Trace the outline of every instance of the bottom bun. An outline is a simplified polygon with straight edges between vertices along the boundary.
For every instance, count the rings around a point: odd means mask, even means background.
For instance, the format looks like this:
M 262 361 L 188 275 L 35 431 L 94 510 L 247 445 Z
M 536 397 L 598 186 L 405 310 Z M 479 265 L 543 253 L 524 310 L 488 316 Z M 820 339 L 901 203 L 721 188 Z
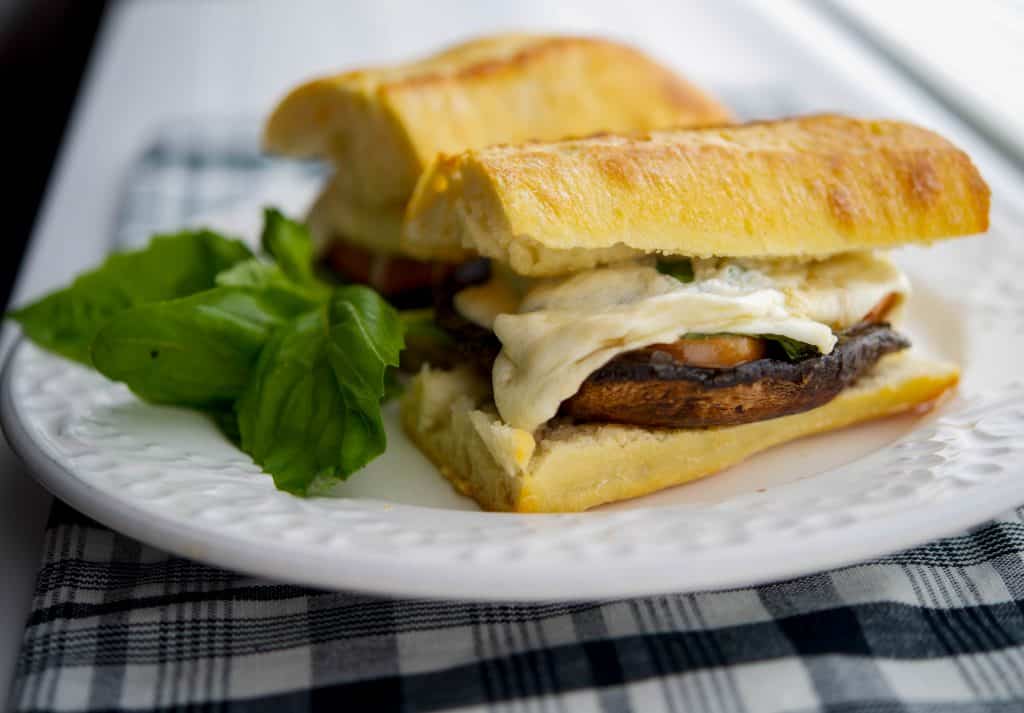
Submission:
M 636 497 L 713 474 L 767 448 L 805 436 L 909 410 L 932 402 L 958 383 L 958 367 L 903 352 L 882 358 L 871 373 L 822 407 L 790 416 L 741 425 L 703 429 L 650 429 L 624 425 L 551 423 L 533 435 L 502 423 L 491 400 L 490 385 L 467 367 L 445 372 L 424 368 L 413 381 L 402 402 L 402 422 L 408 434 L 458 490 L 488 510 L 523 512 L 577 512 L 602 504 Z

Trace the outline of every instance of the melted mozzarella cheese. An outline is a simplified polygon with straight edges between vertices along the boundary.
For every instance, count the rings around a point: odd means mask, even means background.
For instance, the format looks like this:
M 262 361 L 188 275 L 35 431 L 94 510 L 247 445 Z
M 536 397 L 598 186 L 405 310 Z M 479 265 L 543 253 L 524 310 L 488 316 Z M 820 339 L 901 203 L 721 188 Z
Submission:
M 453 301 L 456 311 L 467 320 L 488 329 L 493 329 L 494 319 L 500 314 L 517 312 L 523 295 L 508 281 L 497 276 L 482 284 L 468 287 L 455 294 Z
M 606 267 L 534 285 L 513 313 L 506 302 L 501 313 L 475 314 L 480 323 L 490 323 L 503 346 L 493 368 L 494 401 L 504 422 L 530 432 L 554 416 L 562 402 L 576 393 L 586 378 L 617 355 L 655 343 L 670 342 L 688 334 L 780 335 L 815 346 L 823 353 L 829 353 L 837 342 L 833 331 L 856 324 L 884 298 L 894 292 L 902 298 L 910 291 L 906 276 L 887 258 L 870 253 L 849 253 L 821 261 L 695 259 L 693 281 L 687 284 L 659 272 L 651 261 Z M 460 312 L 478 312 L 465 306 L 473 299 L 465 299 Z

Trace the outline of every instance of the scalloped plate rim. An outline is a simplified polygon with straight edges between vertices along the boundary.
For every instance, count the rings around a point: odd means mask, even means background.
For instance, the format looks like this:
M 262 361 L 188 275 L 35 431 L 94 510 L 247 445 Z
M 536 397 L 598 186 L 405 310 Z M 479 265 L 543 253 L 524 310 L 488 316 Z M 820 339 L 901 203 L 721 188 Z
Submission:
M 1010 480 L 1000 487 L 977 487 L 959 499 L 950 499 L 886 516 L 886 528 L 873 518 L 831 528 L 795 545 L 792 552 L 765 543 L 702 549 L 674 559 L 672 567 L 666 567 L 664 554 L 654 550 L 646 556 L 599 562 L 534 561 L 529 558 L 486 564 L 455 559 L 418 561 L 413 556 L 396 563 L 394 556 L 347 548 L 317 551 L 313 546 L 280 540 L 255 540 L 146 509 L 127 498 L 118 499 L 74 473 L 73 468 L 61 462 L 52 445 L 35 437 L 14 396 L 12 384 L 19 360 L 25 358 L 24 340 L 19 340 L 8 355 L 1 378 L 0 423 L 14 451 L 27 463 L 36 481 L 89 517 L 159 549 L 221 567 L 298 584 L 383 595 L 516 601 L 603 599 L 749 586 L 851 565 L 961 531 L 1007 511 L 1007 502 L 1024 502 L 1024 478 Z M 461 517 L 498 518 L 515 521 L 524 518 L 560 518 L 564 516 L 460 513 Z M 391 511 L 397 516 L 420 507 L 397 506 Z M 614 518 L 622 513 L 599 513 L 597 517 Z

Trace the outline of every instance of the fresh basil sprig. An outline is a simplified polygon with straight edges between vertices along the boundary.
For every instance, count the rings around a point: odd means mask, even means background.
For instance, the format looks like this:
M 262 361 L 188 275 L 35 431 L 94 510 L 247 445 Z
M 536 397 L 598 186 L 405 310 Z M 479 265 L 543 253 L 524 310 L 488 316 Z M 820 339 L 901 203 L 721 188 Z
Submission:
M 313 244 L 305 226 L 267 208 L 261 242 L 265 255 L 257 256 L 242 243 L 205 230 L 156 237 L 143 250 L 113 255 L 100 267 L 80 276 L 72 285 L 12 313 L 30 339 L 49 350 L 93 367 L 109 378 L 125 383 L 136 395 L 149 402 L 195 408 L 210 416 L 223 433 L 253 457 L 282 490 L 302 495 L 320 493 L 382 453 L 386 446 L 380 403 L 395 391 L 394 369 L 404 344 L 404 323 L 390 305 L 368 287 L 333 287 L 315 277 Z
M 387 368 L 396 366 L 403 343 L 401 322 L 396 311 L 368 287 L 352 286 L 338 289 L 328 304 L 303 315 L 276 333 L 263 350 L 250 383 L 236 406 L 242 447 L 273 476 L 277 488 L 302 495 L 317 494 L 359 469 L 384 451 L 386 442 L 380 407 L 387 390 Z

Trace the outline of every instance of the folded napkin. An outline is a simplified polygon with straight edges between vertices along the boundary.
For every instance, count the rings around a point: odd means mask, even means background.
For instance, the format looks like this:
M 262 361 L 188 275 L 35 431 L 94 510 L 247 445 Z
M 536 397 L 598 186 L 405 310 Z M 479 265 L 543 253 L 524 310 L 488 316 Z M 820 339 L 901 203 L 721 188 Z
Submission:
M 19 711 L 299 711 L 318 709 L 364 711 L 554 711 L 748 713 L 831 711 L 835 713 L 1024 711 L 1024 508 L 964 534 L 873 562 L 763 587 L 597 603 L 489 604 L 390 599 L 321 591 L 256 579 L 172 556 L 111 531 L 57 502 L 53 510 L 10 707 Z M 131 176 L 117 234 L 120 246 L 136 245 L 152 231 L 176 228 L 194 215 L 277 181 L 316 176 L 318 168 L 260 159 L 252 132 L 241 131 L 239 122 L 190 123 L 166 128 L 140 159 Z

